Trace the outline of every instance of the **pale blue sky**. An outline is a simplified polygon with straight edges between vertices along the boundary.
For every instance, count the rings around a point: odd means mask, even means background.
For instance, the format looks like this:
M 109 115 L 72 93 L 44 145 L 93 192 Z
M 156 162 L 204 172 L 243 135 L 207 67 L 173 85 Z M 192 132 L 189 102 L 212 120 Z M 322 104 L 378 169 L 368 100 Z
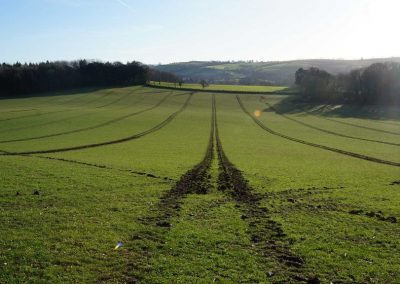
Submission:
M 125 62 L 135 60 L 147 63 L 164 63 L 193 60 L 286 60 L 306 58 L 335 58 L 356 59 L 360 58 L 400 56 L 400 42 L 398 29 L 400 25 L 400 1 L 394 0 L 198 0 L 148 0 L 144 1 L 132 0 L 0 0 L 0 62 L 35 62 L 45 60 L 55 60 L 94 59 Z

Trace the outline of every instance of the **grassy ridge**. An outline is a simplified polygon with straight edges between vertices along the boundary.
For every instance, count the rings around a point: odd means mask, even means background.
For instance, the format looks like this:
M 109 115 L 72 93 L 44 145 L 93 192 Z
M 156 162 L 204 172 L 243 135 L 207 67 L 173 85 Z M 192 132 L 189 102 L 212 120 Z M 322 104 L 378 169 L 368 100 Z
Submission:
M 216 94 L 216 110 L 219 144 L 214 135 L 210 141 L 210 125 L 212 121 L 212 93 L 195 93 L 187 107 L 168 124 L 149 135 L 122 143 L 73 151 L 25 156 L 0 156 L 0 232 L 0 283 L 26 282 L 47 283 L 99 282 L 109 283 L 136 282 L 148 283 L 227 282 L 275 283 L 287 279 L 309 280 L 314 276 L 323 282 L 366 283 L 396 283 L 400 281 L 400 246 L 398 221 L 400 217 L 399 168 L 356 158 L 294 142 L 264 131 L 240 107 L 234 94 Z M 150 108 L 168 96 L 157 108 L 93 129 L 52 137 L 0 144 L 0 150 L 9 151 L 39 150 L 101 142 L 119 138 L 150 128 L 181 108 L 187 99 L 187 92 L 135 87 L 70 94 L 64 93 L 53 97 L 43 96 L 2 101 L 0 115 L 1 140 L 20 139 L 89 127 Z M 347 135 L 398 143 L 399 136 L 381 131 L 398 132 L 398 120 L 381 120 L 341 117 L 333 118 L 348 124 L 327 120 L 324 114 L 315 115 L 302 111 L 281 113 L 271 110 L 270 105 L 282 111 L 290 103 L 290 96 L 258 95 L 240 95 L 243 105 L 265 125 L 275 131 L 295 138 L 400 163 L 399 147 L 367 141 L 356 140 L 320 131 L 286 118 L 286 116 L 309 125 Z M 214 146 L 211 163 L 188 181 L 183 176 L 203 159 L 211 141 Z M 165 207 L 165 200 L 177 186 L 176 181 L 183 178 L 189 191 Z M 219 146 L 232 164 L 223 175 Z M 123 241 L 123 247 L 114 250 L 117 241 Z M 294 268 L 287 264 L 294 260 L 299 267 Z M 275 243 L 266 245 L 265 235 Z

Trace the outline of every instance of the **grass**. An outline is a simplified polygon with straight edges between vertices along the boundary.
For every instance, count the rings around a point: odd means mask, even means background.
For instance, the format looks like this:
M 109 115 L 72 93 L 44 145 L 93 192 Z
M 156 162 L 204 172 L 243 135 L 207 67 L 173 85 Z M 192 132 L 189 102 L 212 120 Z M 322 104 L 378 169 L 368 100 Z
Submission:
M 189 191 L 171 199 L 168 210 L 161 207 L 179 179 L 204 157 L 209 140 L 212 117 L 212 95 L 208 93 L 195 93 L 190 101 L 188 107 L 161 129 L 135 140 L 106 146 L 71 151 L 23 156 L 0 155 L 0 283 L 94 283 L 119 283 L 130 282 L 153 283 L 275 283 L 289 278 L 308 280 L 316 277 L 323 283 L 398 283 L 400 279 L 400 246 L 398 221 L 400 217 L 399 167 L 380 164 L 309 146 L 271 134 L 260 127 L 242 111 L 234 94 L 216 94 L 216 115 L 218 128 L 212 133 L 213 156 L 211 165 L 206 167 L 198 180 L 191 180 L 184 189 Z M 183 91 L 133 87 L 75 92 L 2 100 L 0 106 L 0 140 L 27 139 L 19 142 L 0 142 L 0 150 L 12 152 L 50 149 L 116 139 L 150 129 L 180 108 L 189 95 Z M 325 119 L 331 117 L 321 113 L 316 115 L 302 111 L 281 113 L 270 108 L 290 104 L 290 96 L 258 95 L 239 95 L 244 106 L 251 113 L 259 109 L 259 121 L 274 131 L 293 138 L 390 161 L 400 162 L 398 146 L 347 138 L 318 130 L 300 123 L 346 135 L 375 140 L 399 143 L 399 136 L 381 131 L 399 132 L 398 121 L 345 116 L 333 118 L 348 125 Z M 249 196 L 259 198 L 255 202 L 223 189 L 220 184 L 221 162 L 216 146 L 217 133 L 227 157 L 248 181 Z M 50 137 L 28 140 L 33 137 L 91 127 L 146 109 L 150 110 L 92 129 Z M 305 261 L 298 267 L 292 267 L 282 260 L 282 253 L 289 253 Z M 256 239 L 266 232 L 275 246 L 265 246 Z M 189 192 L 204 178 L 207 193 Z M 156 225 L 161 215 L 171 213 L 163 225 Z M 120 249 L 113 249 L 119 240 L 123 245 Z M 153 109 L 166 96 L 166 100 Z M 262 212 L 266 215 L 253 215 Z
M 184 83 L 181 88 L 197 90 L 218 91 L 223 91 L 246 92 L 274 92 L 285 91 L 289 87 L 281 86 L 268 86 L 246 85 L 231 85 L 211 84 L 207 87 L 203 88 L 201 84 L 188 83 Z M 160 82 L 151 81 L 150 85 L 165 87 L 175 88 L 179 89 L 179 85 L 174 83 L 164 82 L 158 83 Z

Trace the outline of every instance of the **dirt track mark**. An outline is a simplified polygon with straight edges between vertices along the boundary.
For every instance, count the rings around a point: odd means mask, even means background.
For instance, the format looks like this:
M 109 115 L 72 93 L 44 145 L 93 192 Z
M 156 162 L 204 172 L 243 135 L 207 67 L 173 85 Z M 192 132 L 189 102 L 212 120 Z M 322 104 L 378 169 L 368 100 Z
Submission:
M 143 225 L 143 229 L 133 235 L 133 247 L 138 250 L 133 252 L 135 256 L 128 266 L 126 283 L 136 283 L 143 280 L 142 275 L 148 272 L 149 268 L 148 264 L 151 257 L 149 250 L 150 247 L 156 247 L 158 249 L 164 245 L 165 235 L 171 226 L 171 219 L 179 216 L 182 200 L 189 194 L 206 194 L 211 186 L 211 177 L 209 173 L 214 154 L 214 113 L 212 113 L 211 128 L 207 149 L 203 160 L 183 175 L 180 178 L 173 187 L 162 196 L 158 204 L 154 208 L 155 212 L 154 216 L 142 218 L 141 222 Z
M 267 102 L 265 102 L 271 110 L 272 110 L 279 115 L 287 119 L 307 127 L 316 130 L 333 135 L 346 138 L 371 142 L 385 144 L 387 145 L 400 146 L 400 144 L 398 143 L 394 143 L 378 140 L 369 139 L 365 138 L 357 137 L 343 134 L 328 130 L 314 126 L 296 119 L 288 116 L 282 113 L 275 109 L 272 105 Z
M 126 137 L 119 139 L 108 141 L 97 143 L 83 145 L 71 147 L 60 148 L 56 149 L 44 150 L 33 151 L 17 152 L 10 152 L 7 154 L 1 154 L 4 155 L 11 155 L 40 154 L 51 153 L 64 152 L 78 150 L 98 147 L 121 143 L 129 141 L 140 138 L 147 135 L 157 131 L 161 129 L 171 122 L 175 117 L 185 110 L 189 103 L 192 97 L 193 93 L 188 96 L 188 97 L 182 107 L 177 111 L 173 113 L 169 116 L 163 121 L 152 128 L 137 134 Z
M 16 139 L 4 140 L 0 141 L 0 144 L 14 142 L 18 142 L 25 141 L 34 140 L 53 137 L 65 135 L 75 133 L 82 132 L 95 129 L 106 126 L 110 124 L 115 123 L 124 119 L 152 110 L 156 108 L 166 101 L 169 97 L 171 95 L 166 95 L 165 97 L 160 100 L 157 104 L 153 106 L 140 111 L 138 111 L 119 117 L 113 119 L 96 125 L 77 129 L 44 135 L 25 138 Z M 78 117 L 85 116 L 88 114 L 87 113 L 77 116 Z M 66 119 L 62 119 L 61 121 L 62 121 Z
M 350 209 L 349 214 L 356 215 L 363 215 L 370 218 L 373 218 L 379 221 L 387 222 L 392 223 L 394 224 L 398 222 L 396 217 L 392 216 L 384 216 L 383 212 L 381 211 L 376 211 L 378 212 L 372 211 L 364 212 L 363 210 L 359 209 L 357 210 L 351 210 Z
M 220 172 L 218 180 L 218 189 L 231 197 L 238 205 L 239 209 L 242 213 L 242 219 L 249 224 L 249 236 L 256 250 L 264 257 L 272 259 L 284 267 L 284 273 L 280 269 L 276 271 L 269 271 L 267 275 L 272 281 L 272 283 L 277 283 L 308 282 L 311 278 L 304 275 L 302 268 L 304 264 L 304 260 L 300 257 L 294 254 L 290 249 L 289 241 L 280 224 L 274 221 L 269 215 L 268 209 L 260 205 L 261 196 L 253 192 L 240 171 L 228 159 L 223 149 L 219 135 L 217 119 L 215 119 L 216 146 L 220 168 Z M 215 96 L 213 96 L 213 112 L 216 113 Z
M 264 130 L 271 134 L 284 138 L 288 140 L 292 141 L 306 145 L 322 149 L 341 154 L 373 162 L 393 166 L 400 167 L 400 163 L 380 159 L 368 156 L 347 151 L 331 147 L 309 142 L 286 135 L 273 130 L 264 125 L 262 122 L 248 112 L 244 106 L 239 96 L 236 96 L 238 102 L 243 112 L 244 112 L 258 125 Z
M 145 176 L 149 178 L 165 180 L 166 181 L 174 181 L 174 180 L 168 177 L 162 177 L 151 173 L 141 172 L 133 170 L 127 169 L 121 169 L 112 167 L 105 165 L 98 164 L 87 162 L 68 159 L 45 156 L 35 155 L 36 156 L 26 155 L 19 155 L 17 156 L 24 157 L 51 160 L 64 162 L 69 163 L 82 165 L 101 169 L 105 169 L 117 171 L 122 172 L 126 172 L 141 176 Z M 0 153 L 4 153 L 7 154 L 8 152 L 0 150 Z

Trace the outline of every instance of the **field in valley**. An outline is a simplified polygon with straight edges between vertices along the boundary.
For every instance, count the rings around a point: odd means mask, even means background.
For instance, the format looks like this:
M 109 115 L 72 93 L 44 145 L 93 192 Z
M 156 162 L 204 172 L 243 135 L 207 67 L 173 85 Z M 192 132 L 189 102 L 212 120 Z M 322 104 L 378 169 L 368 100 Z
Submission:
M 343 112 L 323 106 L 314 106 L 296 103 L 294 95 L 221 94 L 175 90 L 137 86 L 133 87 L 79 91 L 0 100 L 0 283 L 317 283 L 400 283 L 400 120 L 395 109 L 381 109 L 379 115 L 364 108 Z M 268 92 L 279 91 L 285 88 L 266 87 Z M 253 91 L 244 87 L 239 91 Z M 123 244 L 115 250 L 118 242 Z

